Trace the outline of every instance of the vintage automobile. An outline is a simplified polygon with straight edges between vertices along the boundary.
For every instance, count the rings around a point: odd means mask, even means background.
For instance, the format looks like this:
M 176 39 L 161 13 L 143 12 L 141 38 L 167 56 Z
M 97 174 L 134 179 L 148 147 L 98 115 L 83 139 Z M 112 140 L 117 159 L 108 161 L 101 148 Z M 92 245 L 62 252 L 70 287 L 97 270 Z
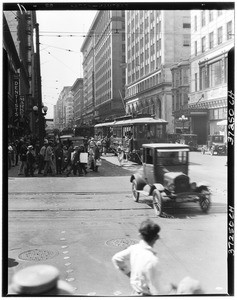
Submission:
M 221 155 L 226 155 L 227 153 L 227 146 L 224 142 L 224 135 L 220 135 L 214 134 L 216 135 L 209 135 L 208 138 L 207 144 L 203 146 L 201 150 L 202 154 Z
M 198 149 L 197 139 L 197 135 L 195 134 L 181 134 L 180 139 L 180 144 L 184 144 L 189 146 L 190 147 L 190 151 L 197 151 Z
M 189 146 L 187 145 L 164 143 L 155 143 L 153 144 L 143 144 L 143 161 L 141 169 L 130 177 L 130 181 L 132 184 L 132 189 L 133 199 L 138 203 L 140 194 L 147 196 L 152 196 L 153 202 L 153 207 L 156 215 L 160 217 L 163 213 L 165 201 L 182 202 L 199 202 L 201 208 L 204 213 L 208 212 L 211 202 L 211 194 L 207 183 L 203 182 L 198 183 L 190 181 L 188 174 L 189 158 Z

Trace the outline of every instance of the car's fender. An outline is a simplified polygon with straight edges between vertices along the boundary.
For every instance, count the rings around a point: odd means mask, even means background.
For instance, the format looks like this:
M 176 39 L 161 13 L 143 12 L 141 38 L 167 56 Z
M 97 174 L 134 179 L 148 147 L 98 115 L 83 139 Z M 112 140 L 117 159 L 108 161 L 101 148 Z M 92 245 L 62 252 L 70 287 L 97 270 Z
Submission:
M 137 183 L 137 190 L 142 190 L 145 185 L 147 184 L 142 175 L 138 173 L 138 174 L 136 173 L 134 174 L 130 177 L 130 182 L 131 182 L 135 179 Z
M 210 186 L 208 182 L 202 181 L 203 182 L 198 182 L 196 185 L 196 190 L 198 191 L 202 189 L 203 188 L 207 188 L 209 191 L 209 186 Z
M 211 185 L 206 181 L 199 181 L 201 182 L 197 182 L 197 187 L 203 186 L 207 186 L 207 187 Z
M 161 192 L 164 191 L 164 186 L 162 184 L 158 183 L 154 183 L 151 188 L 150 193 L 151 195 L 152 193 L 155 189 L 156 189 Z

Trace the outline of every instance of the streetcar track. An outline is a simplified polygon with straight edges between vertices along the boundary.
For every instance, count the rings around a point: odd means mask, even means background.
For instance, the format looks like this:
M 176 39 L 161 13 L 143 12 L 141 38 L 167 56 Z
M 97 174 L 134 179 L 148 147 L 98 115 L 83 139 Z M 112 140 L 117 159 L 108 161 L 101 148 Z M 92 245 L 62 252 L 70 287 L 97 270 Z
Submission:
M 65 192 L 50 192 L 46 191 L 48 192 L 9 192 L 9 195 L 40 195 L 51 194 L 58 195 L 62 194 L 66 194 L 83 195 L 81 196 L 88 195 L 98 195 L 117 194 L 131 194 L 131 192 L 127 191 L 117 191 L 99 192 Z

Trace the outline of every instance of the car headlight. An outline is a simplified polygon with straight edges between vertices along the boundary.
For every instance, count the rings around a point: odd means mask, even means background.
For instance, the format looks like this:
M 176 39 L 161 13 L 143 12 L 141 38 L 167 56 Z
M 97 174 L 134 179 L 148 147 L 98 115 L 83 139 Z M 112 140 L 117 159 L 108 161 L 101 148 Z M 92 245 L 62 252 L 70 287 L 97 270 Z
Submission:
M 197 182 L 192 182 L 191 185 L 190 185 L 192 190 L 195 190 L 197 186 L 196 183 Z

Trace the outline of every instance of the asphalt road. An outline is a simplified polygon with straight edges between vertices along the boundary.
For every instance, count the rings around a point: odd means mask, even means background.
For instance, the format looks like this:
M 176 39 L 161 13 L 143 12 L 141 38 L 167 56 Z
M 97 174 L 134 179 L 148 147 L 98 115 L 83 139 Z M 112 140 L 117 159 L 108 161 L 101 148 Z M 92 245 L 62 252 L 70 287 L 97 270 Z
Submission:
M 86 177 L 18 177 L 13 174 L 13 170 L 9 171 L 8 191 L 9 215 L 8 224 L 9 282 L 16 271 L 33 264 L 51 264 L 59 268 L 62 279 L 66 280 L 74 287 L 75 295 L 106 296 L 128 296 L 132 294 L 127 277 L 115 270 L 111 262 L 111 258 L 114 253 L 138 241 L 137 229 L 140 223 L 148 217 L 158 222 L 161 226 L 161 238 L 155 246 L 161 261 L 162 272 L 166 280 L 177 283 L 184 277 L 188 275 L 200 281 L 206 293 L 215 294 L 225 294 L 227 290 L 227 239 L 226 232 L 227 216 L 226 212 L 227 194 L 226 182 L 227 178 L 226 157 L 216 157 L 191 152 L 190 157 L 190 175 L 193 180 L 200 180 L 207 179 L 210 183 L 213 194 L 213 203 L 209 215 L 203 214 L 197 204 L 182 205 L 166 208 L 166 218 L 155 218 L 150 198 L 142 197 L 140 203 L 136 203 L 132 200 L 129 174 L 141 166 L 129 165 L 121 167 L 104 160 L 103 164 L 98 173 L 90 172 Z

